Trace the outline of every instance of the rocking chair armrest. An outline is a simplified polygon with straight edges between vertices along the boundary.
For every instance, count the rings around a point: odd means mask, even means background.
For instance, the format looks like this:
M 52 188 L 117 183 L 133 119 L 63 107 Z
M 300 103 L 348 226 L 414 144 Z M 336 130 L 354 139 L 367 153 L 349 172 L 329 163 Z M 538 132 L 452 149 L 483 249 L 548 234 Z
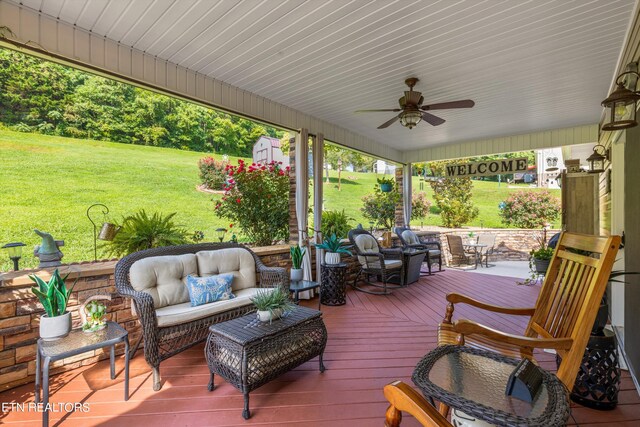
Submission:
M 381 260 L 385 259 L 384 258 L 384 256 L 382 253 L 378 252 L 361 252 L 356 254 L 359 256 L 366 257 L 377 257 Z
M 469 320 L 461 319 L 452 324 L 455 331 L 463 335 L 469 335 L 476 334 L 484 336 L 494 341 L 523 348 L 537 348 L 563 350 L 569 350 L 573 343 L 573 338 L 535 338 L 506 333 L 477 323 Z
M 481 309 L 498 313 L 513 315 L 518 315 L 531 316 L 535 313 L 535 308 L 528 308 L 506 307 L 497 306 L 479 301 L 464 295 L 456 293 L 449 293 L 446 297 L 447 301 L 452 304 L 461 303 L 467 304 Z
M 400 412 L 406 412 L 418 420 L 423 426 L 432 427 L 452 427 L 445 417 L 440 414 L 436 408 L 429 403 L 426 399 L 410 386 L 401 381 L 395 381 L 384 387 L 384 395 L 390 405 L 386 413 L 386 426 L 395 426 L 399 425 L 402 418 Z

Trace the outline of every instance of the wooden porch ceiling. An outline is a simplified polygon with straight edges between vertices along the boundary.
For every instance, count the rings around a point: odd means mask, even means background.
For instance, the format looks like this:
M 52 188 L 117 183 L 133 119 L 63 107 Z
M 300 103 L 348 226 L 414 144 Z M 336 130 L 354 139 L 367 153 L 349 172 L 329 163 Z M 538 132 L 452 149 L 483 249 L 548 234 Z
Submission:
M 53 378 L 51 402 L 84 402 L 90 404 L 90 412 L 77 412 L 63 417 L 60 413 L 52 414 L 51 425 L 73 426 L 204 426 L 289 425 L 322 426 L 348 425 L 352 427 L 382 425 L 386 405 L 382 393 L 383 386 L 397 378 L 411 384 L 410 376 L 420 357 L 436 346 L 436 327 L 445 310 L 445 293 L 460 292 L 498 304 L 517 306 L 533 305 L 540 287 L 517 286 L 514 279 L 449 270 L 424 279 L 387 297 L 375 296 L 349 291 L 347 306 L 322 308 L 329 335 L 325 356 L 326 371 L 320 375 L 315 359 L 251 393 L 252 418 L 246 422 L 241 416 L 243 400 L 241 394 L 229 384 L 218 378 L 216 391 L 207 392 L 208 372 L 201 345 L 174 357 L 162 364 L 164 387 L 160 392 L 152 392 L 151 373 L 140 354 L 132 361 L 131 399 L 127 402 L 122 402 L 123 384 L 120 378 L 113 381 L 108 379 L 108 363 L 101 362 L 86 369 L 69 372 Z M 640 424 L 640 399 L 629 376 L 624 373 L 618 406 L 614 411 L 600 412 L 572 404 L 573 417 L 580 426 L 634 426 Z M 488 315 L 472 308 L 461 306 L 455 310 L 458 316 L 470 318 L 513 332 L 521 332 L 526 320 L 512 316 Z M 34 426 L 40 424 L 40 413 L 5 412 L 0 414 L 0 424 L 11 426 Z M 33 402 L 32 384 L 1 393 L 0 402 Z M 555 367 L 554 356 L 540 352 L 538 359 L 544 368 L 551 369 Z M 403 425 L 416 426 L 415 420 L 406 416 Z M 118 358 L 118 367 L 122 370 L 122 359 Z

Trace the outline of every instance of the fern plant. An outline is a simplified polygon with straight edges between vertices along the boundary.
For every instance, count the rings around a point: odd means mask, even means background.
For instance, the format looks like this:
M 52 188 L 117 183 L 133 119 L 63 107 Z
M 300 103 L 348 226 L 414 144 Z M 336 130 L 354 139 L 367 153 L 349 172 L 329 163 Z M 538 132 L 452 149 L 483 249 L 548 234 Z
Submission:
M 176 214 L 175 212 L 165 216 L 157 212 L 149 216 L 144 209 L 124 219 L 120 230 L 116 235 L 110 245 L 109 251 L 111 255 L 122 256 L 146 249 L 157 247 L 178 245 L 188 243 L 189 239 L 187 232 L 178 225 L 173 222 L 173 218 Z
M 31 288 L 32 292 L 37 296 L 45 311 L 48 317 L 56 317 L 65 314 L 69 298 L 75 284 L 70 289 L 66 289 L 65 281 L 69 274 L 62 278 L 57 268 L 48 282 L 35 275 L 31 275 L 28 277 L 38 285 Z

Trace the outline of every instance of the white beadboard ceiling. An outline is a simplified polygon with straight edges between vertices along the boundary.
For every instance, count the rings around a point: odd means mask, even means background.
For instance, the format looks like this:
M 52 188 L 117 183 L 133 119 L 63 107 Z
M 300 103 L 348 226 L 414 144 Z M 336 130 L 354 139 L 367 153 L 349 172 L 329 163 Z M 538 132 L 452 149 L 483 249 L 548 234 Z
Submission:
M 634 0 L 511 0 L 329 1 L 307 0 L 24 0 L 19 3 L 73 25 L 265 97 L 403 151 L 465 141 L 597 123 L 601 113 L 600 101 L 607 95 L 632 14 Z M 397 123 L 382 131 L 375 128 L 392 117 L 393 113 L 354 114 L 357 109 L 394 108 L 406 87 L 403 80 L 414 75 L 420 79 L 416 89 L 424 93 L 425 104 L 469 98 L 477 102 L 473 109 L 436 111 L 447 122 L 437 128 L 423 122 L 410 131 Z

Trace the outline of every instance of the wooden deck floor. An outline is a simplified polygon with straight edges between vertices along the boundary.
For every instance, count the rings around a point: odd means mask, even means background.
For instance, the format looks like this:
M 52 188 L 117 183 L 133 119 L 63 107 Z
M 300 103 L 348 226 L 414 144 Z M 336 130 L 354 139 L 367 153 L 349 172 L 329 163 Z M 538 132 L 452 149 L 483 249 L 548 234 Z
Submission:
M 252 418 L 246 422 L 241 416 L 243 401 L 241 393 L 219 378 L 216 390 L 207 392 L 208 372 L 201 345 L 180 354 L 162 364 L 163 390 L 153 393 L 150 371 L 139 353 L 132 362 L 131 377 L 131 399 L 123 402 L 123 384 L 120 377 L 112 382 L 109 378 L 108 363 L 102 362 L 87 369 L 72 371 L 53 378 L 51 402 L 81 402 L 89 404 L 90 411 L 69 414 L 53 413 L 50 425 L 77 426 L 244 426 L 248 425 L 281 426 L 297 425 L 312 426 L 381 426 L 387 404 L 382 394 L 382 386 L 398 378 L 411 384 L 410 376 L 418 360 L 436 345 L 436 327 L 444 312 L 446 293 L 455 291 L 495 303 L 510 306 L 530 306 L 535 300 L 540 287 L 517 286 L 514 279 L 449 270 L 424 279 L 389 296 L 375 296 L 349 290 L 347 306 L 322 308 L 329 335 L 325 356 L 326 372 L 319 374 L 317 358 L 251 393 Z M 620 395 L 620 405 L 614 411 L 602 412 L 572 405 L 573 423 L 583 426 L 640 426 L 640 399 L 629 376 L 625 372 Z M 527 320 L 512 316 L 489 315 L 472 308 L 460 306 L 456 311 L 458 317 L 471 318 L 507 331 L 522 332 Z M 40 424 L 40 414 L 12 412 L 0 413 L 0 424 L 12 426 L 34 426 Z M 0 402 L 33 402 L 32 385 L 18 388 L 0 394 Z M 537 359 L 550 370 L 555 365 L 552 354 L 540 353 Z M 406 416 L 403 425 L 414 426 L 416 421 Z M 121 357 L 118 361 L 119 373 L 122 368 Z

